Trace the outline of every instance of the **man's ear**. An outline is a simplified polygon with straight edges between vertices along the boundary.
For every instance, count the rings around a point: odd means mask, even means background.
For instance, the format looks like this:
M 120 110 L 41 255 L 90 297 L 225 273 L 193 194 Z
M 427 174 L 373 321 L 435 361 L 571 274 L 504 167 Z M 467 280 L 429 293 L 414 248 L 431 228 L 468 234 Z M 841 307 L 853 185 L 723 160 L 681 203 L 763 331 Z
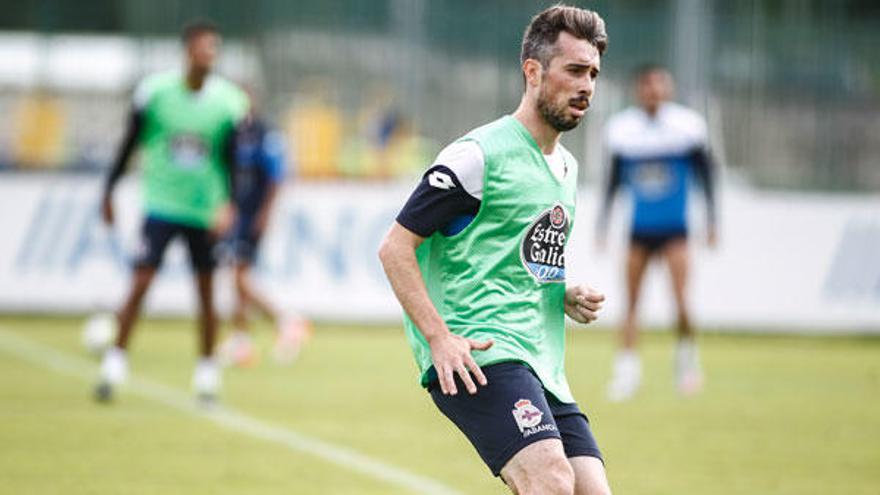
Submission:
M 533 87 L 537 87 L 540 85 L 543 74 L 543 68 L 540 62 L 534 59 L 527 59 L 522 63 L 522 68 L 525 78 L 527 86 Z

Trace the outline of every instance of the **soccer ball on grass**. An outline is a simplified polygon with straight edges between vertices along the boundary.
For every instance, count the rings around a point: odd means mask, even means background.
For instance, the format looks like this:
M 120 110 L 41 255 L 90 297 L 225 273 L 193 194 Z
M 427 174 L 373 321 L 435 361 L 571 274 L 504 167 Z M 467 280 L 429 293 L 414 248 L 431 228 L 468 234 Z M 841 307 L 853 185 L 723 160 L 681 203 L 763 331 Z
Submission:
M 84 324 L 81 335 L 81 342 L 84 348 L 92 355 L 99 356 L 111 345 L 116 336 L 117 330 L 117 323 L 115 315 L 111 313 L 100 313 L 90 317 Z

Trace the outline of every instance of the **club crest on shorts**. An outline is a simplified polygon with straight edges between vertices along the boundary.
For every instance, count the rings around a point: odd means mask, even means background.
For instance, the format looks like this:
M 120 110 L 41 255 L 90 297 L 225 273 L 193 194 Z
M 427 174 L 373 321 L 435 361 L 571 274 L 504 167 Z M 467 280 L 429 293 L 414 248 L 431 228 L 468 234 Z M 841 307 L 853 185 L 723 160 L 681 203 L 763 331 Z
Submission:
M 565 259 L 564 252 L 565 244 L 569 234 L 571 221 L 567 211 L 561 204 L 557 203 L 550 208 L 541 213 L 526 231 L 521 244 L 521 258 L 524 265 L 538 283 L 560 283 L 565 281 Z
M 512 411 L 514 418 L 521 432 L 525 432 L 526 429 L 537 426 L 541 421 L 543 417 L 543 413 L 536 407 L 532 404 L 530 400 L 524 399 L 520 399 L 514 404 L 514 408 Z

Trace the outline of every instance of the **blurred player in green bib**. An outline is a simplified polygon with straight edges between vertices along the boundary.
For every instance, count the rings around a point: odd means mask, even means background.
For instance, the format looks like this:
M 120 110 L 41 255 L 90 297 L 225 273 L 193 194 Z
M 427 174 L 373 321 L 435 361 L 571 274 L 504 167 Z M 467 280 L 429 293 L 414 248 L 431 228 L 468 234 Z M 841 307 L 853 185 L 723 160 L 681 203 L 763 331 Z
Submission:
M 182 33 L 186 54 L 185 71 L 171 71 L 148 76 L 138 86 L 134 95 L 133 109 L 124 140 L 107 180 L 102 201 L 102 216 L 109 226 L 114 220 L 112 193 L 137 145 L 143 148 L 142 192 L 145 214 L 140 243 L 134 262 L 131 290 L 118 314 L 119 333 L 115 345 L 106 352 L 101 365 L 96 398 L 105 401 L 112 398 L 114 388 L 124 382 L 128 373 L 127 351 L 131 335 L 144 298 L 160 266 L 167 247 L 174 238 L 181 237 L 187 245 L 198 294 L 199 309 L 200 357 L 193 376 L 193 388 L 199 398 L 210 401 L 215 398 L 221 384 L 220 369 L 213 356 L 218 324 L 213 299 L 214 246 L 219 236 L 229 229 L 235 215 L 230 200 L 235 129 L 248 110 L 248 99 L 244 92 L 230 82 L 211 73 L 220 45 L 220 36 L 216 26 L 206 22 L 189 24 Z
M 578 166 L 573 156 L 558 142 L 562 132 L 574 129 L 585 115 L 593 95 L 607 38 L 603 19 L 593 11 L 558 5 L 536 15 L 525 31 L 521 53 L 525 90 L 516 112 L 473 130 L 443 149 L 401 211 L 380 247 L 380 260 L 405 313 L 406 333 L 421 373 L 421 380 L 439 409 L 466 435 L 490 470 L 518 494 L 610 494 L 600 451 L 586 417 L 574 400 L 564 373 L 565 315 L 585 324 L 594 320 L 605 297 L 584 285 L 567 285 L 565 251 L 573 223 Z

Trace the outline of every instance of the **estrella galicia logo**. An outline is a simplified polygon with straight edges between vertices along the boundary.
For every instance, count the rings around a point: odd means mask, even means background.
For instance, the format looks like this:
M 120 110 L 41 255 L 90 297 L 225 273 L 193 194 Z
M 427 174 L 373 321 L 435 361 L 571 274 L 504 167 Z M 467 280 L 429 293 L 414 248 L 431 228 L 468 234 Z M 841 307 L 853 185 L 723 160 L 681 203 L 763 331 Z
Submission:
M 524 265 L 539 283 L 557 283 L 565 281 L 565 265 L 564 248 L 570 229 L 570 219 L 568 213 L 562 205 L 558 203 L 544 212 L 531 224 L 521 242 L 521 258 Z
M 189 169 L 195 168 L 203 165 L 209 153 L 208 148 L 208 144 L 198 134 L 183 133 L 175 135 L 171 140 L 170 147 L 171 154 L 175 164 L 181 167 Z

